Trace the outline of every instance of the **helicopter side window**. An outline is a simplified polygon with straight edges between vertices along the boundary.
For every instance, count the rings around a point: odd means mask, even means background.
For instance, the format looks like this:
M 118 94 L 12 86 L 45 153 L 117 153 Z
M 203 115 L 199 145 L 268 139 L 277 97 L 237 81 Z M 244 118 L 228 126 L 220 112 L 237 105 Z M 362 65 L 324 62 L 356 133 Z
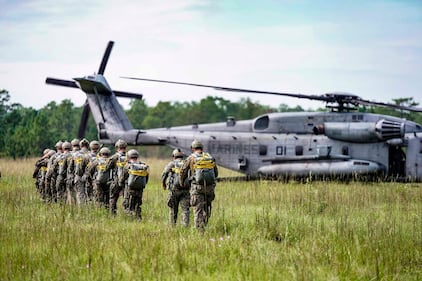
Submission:
M 269 124 L 269 117 L 267 116 L 263 116 L 259 118 L 255 121 L 254 128 L 256 130 L 263 130 L 268 128 Z
M 276 149 L 276 155 L 283 155 L 283 146 L 277 146 Z
M 303 155 L 303 146 L 296 146 L 295 149 L 295 155 L 298 156 Z
M 259 155 L 260 155 L 262 156 L 267 155 L 267 146 L 265 145 L 260 145 L 259 148 Z

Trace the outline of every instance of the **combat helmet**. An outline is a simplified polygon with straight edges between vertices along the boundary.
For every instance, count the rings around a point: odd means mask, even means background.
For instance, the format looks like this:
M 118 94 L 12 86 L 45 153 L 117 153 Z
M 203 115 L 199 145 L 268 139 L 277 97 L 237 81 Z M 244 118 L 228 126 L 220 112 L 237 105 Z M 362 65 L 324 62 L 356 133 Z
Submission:
M 55 145 L 56 148 L 58 149 L 62 149 L 63 142 L 62 141 L 58 141 Z
M 99 154 L 101 156 L 110 156 L 111 152 L 109 148 L 105 147 L 104 147 L 100 149 Z
M 129 150 L 127 154 L 128 158 L 138 158 L 139 156 L 139 152 L 137 150 L 133 149 L 132 149 L 130 150 Z
M 54 150 L 50 150 L 47 155 L 49 157 L 50 157 L 56 153 Z
M 98 141 L 94 140 L 90 142 L 89 146 L 91 150 L 98 150 L 100 147 L 100 143 Z
M 89 145 L 89 141 L 85 138 L 84 138 L 80 141 L 79 145 L 82 147 L 88 147 Z
M 127 146 L 127 144 L 124 140 L 120 139 L 116 141 L 115 146 L 117 148 L 126 148 Z
M 182 158 L 184 156 L 183 152 L 179 149 L 174 149 L 172 153 L 172 156 L 176 158 Z
M 197 148 L 201 148 L 202 150 L 203 146 L 202 143 L 200 141 L 196 140 L 194 140 L 191 145 L 191 148 L 195 149 Z
M 63 141 L 62 148 L 64 150 L 70 150 L 72 146 L 70 142 L 66 141 L 64 143 Z
M 72 140 L 71 143 L 72 146 L 79 146 L 80 144 L 80 140 L 76 138 Z

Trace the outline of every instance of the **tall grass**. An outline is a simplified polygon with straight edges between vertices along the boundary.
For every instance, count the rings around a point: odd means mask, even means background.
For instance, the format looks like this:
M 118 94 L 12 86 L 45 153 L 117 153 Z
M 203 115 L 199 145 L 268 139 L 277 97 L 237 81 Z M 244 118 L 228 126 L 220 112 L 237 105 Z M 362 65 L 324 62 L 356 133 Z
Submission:
M 110 216 L 105 210 L 89 206 L 79 207 L 56 204 L 45 204 L 39 200 L 31 177 L 34 159 L 15 161 L 0 159 L 2 175 L 0 182 L 0 280 L 422 280 L 422 190 L 420 184 L 387 183 L 331 182 L 285 183 L 266 181 L 236 182 L 218 182 L 211 220 L 205 232 L 201 234 L 192 227 L 185 228 L 180 225 L 174 227 L 168 226 L 168 209 L 166 205 L 166 192 L 161 189 L 159 177 L 166 161 L 154 159 L 145 159 L 151 165 L 151 179 L 144 193 L 143 221 L 139 222 L 124 215 L 121 209 L 116 217 Z M 223 176 L 229 176 L 232 172 L 222 170 Z

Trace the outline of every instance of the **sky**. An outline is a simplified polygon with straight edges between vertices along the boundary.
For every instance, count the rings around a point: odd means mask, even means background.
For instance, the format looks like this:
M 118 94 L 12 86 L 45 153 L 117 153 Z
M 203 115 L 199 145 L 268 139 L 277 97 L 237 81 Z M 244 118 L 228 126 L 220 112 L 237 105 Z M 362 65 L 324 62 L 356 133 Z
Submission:
M 116 41 L 104 74 L 113 90 L 142 93 L 147 104 L 154 107 L 159 101 L 182 102 L 198 101 L 209 95 L 222 97 L 235 102 L 248 97 L 255 102 L 276 107 L 280 104 L 317 109 L 325 104 L 292 98 L 224 92 L 194 87 L 170 85 L 122 79 L 126 76 L 179 81 L 258 90 L 311 94 L 321 94 L 338 91 L 349 92 L 369 100 L 388 102 L 398 98 L 411 97 L 422 105 L 422 0 L 393 0 L 353 1 L 305 0 L 217 1 L 213 0 L 131 1 L 92 0 L 88 1 L 57 0 L 8 1 L 0 0 L 0 88 L 9 91 L 11 102 L 39 109 L 54 101 L 58 103 L 69 98 L 78 107 L 85 102 L 85 94 L 77 89 L 45 85 L 45 77 L 68 79 L 92 74 L 97 72 L 108 41 Z M 129 104 L 128 99 L 119 99 L 126 109 Z

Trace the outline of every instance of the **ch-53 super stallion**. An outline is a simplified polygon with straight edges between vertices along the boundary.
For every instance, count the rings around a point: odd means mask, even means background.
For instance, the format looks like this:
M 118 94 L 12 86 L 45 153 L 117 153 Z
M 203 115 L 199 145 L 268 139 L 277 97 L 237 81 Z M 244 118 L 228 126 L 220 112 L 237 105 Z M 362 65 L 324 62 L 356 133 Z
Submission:
M 142 98 L 140 94 L 112 90 L 103 75 L 113 44 L 110 40 L 103 57 L 98 73 L 71 80 L 47 78 L 45 83 L 56 85 L 79 88 L 88 96 L 80 122 L 79 137 L 83 136 L 90 110 L 97 127 L 99 140 L 105 144 L 111 144 L 121 138 L 131 145 L 164 145 L 180 149 L 185 153 L 189 153 L 191 144 L 194 139 L 201 141 L 207 150 L 216 158 L 217 164 L 243 174 L 248 178 L 267 177 L 275 178 L 308 177 L 370 177 L 374 175 L 379 179 L 398 179 L 412 181 L 422 181 L 422 128 L 420 124 L 393 116 L 358 112 L 356 108 L 360 105 L 391 107 L 400 110 L 422 112 L 421 108 L 396 105 L 365 100 L 355 95 L 344 93 L 331 93 L 320 95 L 309 95 L 263 91 L 168 81 L 126 77 L 126 78 L 213 88 L 217 90 L 276 95 L 309 99 L 325 102 L 331 110 L 326 112 L 267 113 L 250 120 L 237 120 L 230 118 L 225 122 L 201 124 L 143 130 L 134 128 L 115 97 Z

